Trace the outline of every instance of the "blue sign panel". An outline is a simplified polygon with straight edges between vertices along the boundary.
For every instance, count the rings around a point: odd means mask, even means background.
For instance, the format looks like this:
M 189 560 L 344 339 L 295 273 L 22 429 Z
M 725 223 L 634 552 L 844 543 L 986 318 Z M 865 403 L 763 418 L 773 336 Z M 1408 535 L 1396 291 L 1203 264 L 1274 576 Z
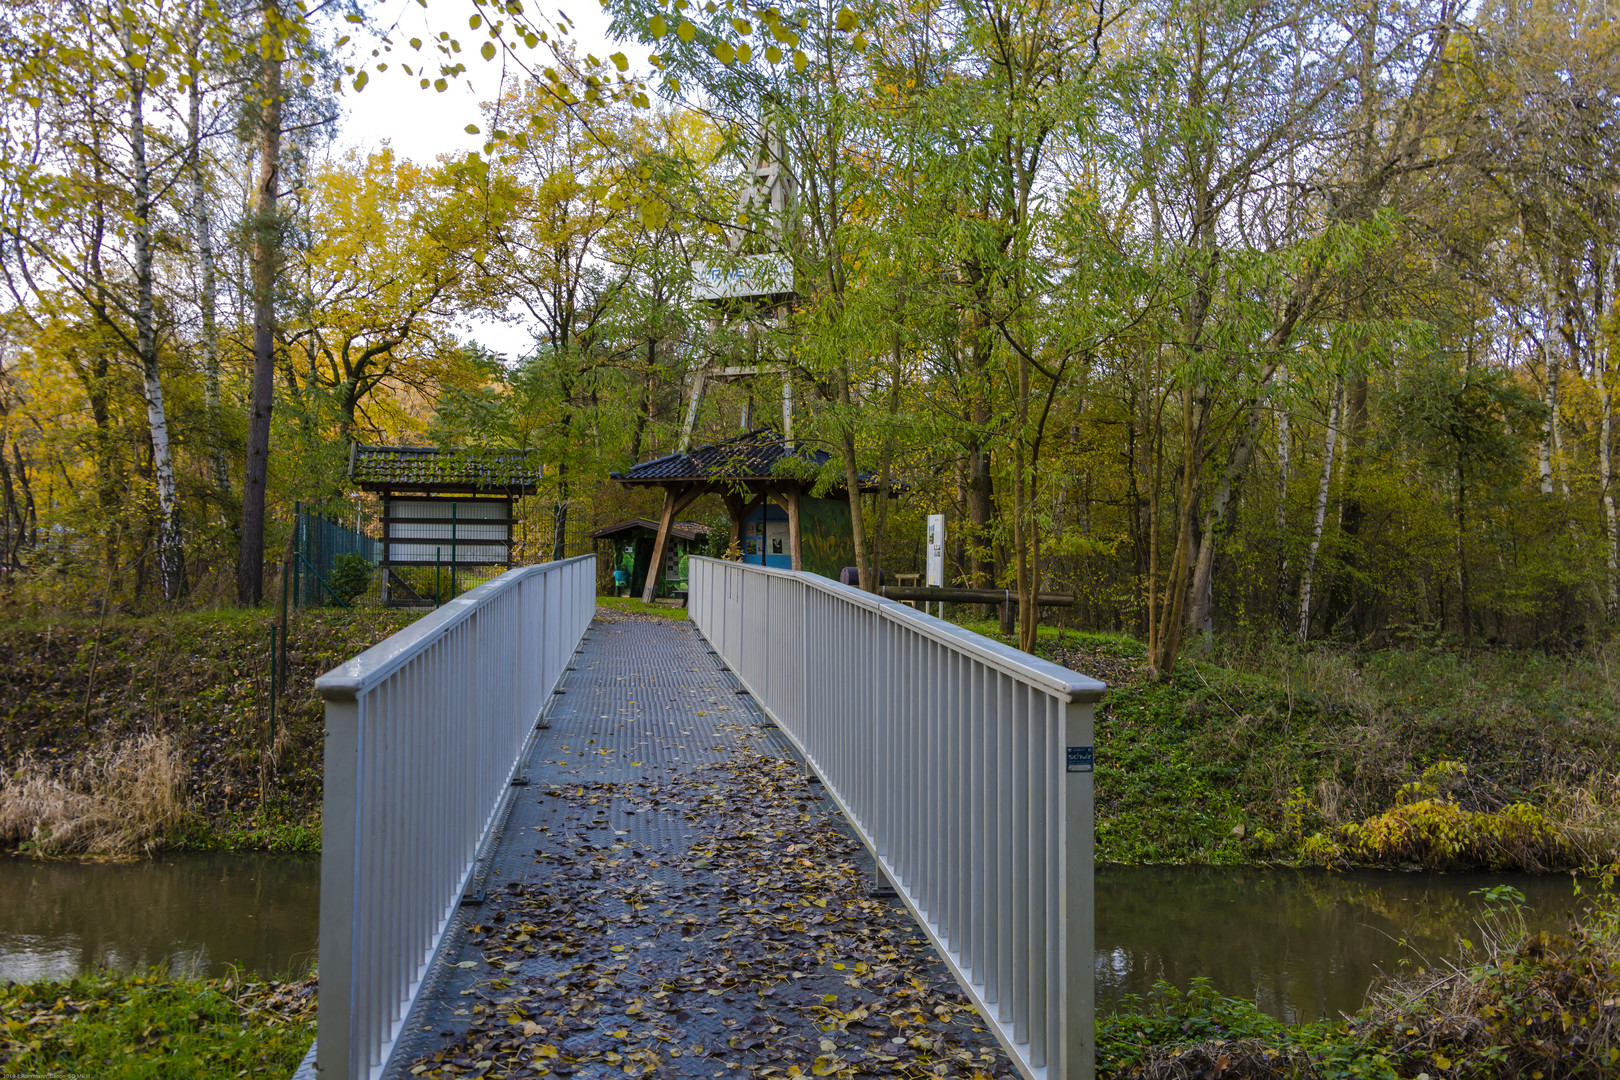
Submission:
M 1090 746 L 1067 746 L 1066 773 L 1088 773 L 1093 772 L 1094 764 L 1094 748 Z

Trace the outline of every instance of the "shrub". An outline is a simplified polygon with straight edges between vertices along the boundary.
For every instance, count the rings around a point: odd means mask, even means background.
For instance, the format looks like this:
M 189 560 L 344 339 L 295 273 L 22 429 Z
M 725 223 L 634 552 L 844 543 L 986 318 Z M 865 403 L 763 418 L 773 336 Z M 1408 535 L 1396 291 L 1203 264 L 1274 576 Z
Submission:
M 357 597 L 363 594 L 370 588 L 374 574 L 374 567 L 364 556 L 349 554 L 337 555 L 329 584 L 333 591 L 345 604 L 349 604 Z
M 1595 904 L 1563 934 L 1527 933 L 1517 904 L 1500 889 L 1488 892 L 1482 962 L 1461 970 L 1411 973 L 1375 991 L 1359 1025 L 1361 1037 L 1385 1046 L 1403 1075 L 1521 1078 L 1532 1080 L 1613 1075 L 1620 1060 L 1620 906 L 1613 892 L 1614 869 L 1605 874 Z

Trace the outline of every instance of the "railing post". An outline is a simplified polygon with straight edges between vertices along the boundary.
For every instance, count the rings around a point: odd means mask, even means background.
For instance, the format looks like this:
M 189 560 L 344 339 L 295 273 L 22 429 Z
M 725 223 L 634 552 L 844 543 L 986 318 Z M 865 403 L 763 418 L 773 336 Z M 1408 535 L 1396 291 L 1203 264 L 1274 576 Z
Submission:
M 1062 1016 L 1066 1017 L 1063 1074 L 1064 1080 L 1092 1080 L 1095 1068 L 1094 848 L 1093 703 L 1073 702 L 1060 706 L 1065 743 L 1063 786 L 1063 852 L 1064 866 L 1063 925 L 1066 938 L 1063 957 Z
M 321 991 L 317 1002 L 318 1043 L 316 1065 L 319 1075 L 344 1080 L 365 1075 L 356 1069 L 353 1023 L 355 1016 L 355 958 L 358 876 L 356 830 L 359 799 L 360 703 L 356 700 L 327 699 L 325 713 L 320 914 L 318 927 L 321 956 L 343 959 L 320 964 Z

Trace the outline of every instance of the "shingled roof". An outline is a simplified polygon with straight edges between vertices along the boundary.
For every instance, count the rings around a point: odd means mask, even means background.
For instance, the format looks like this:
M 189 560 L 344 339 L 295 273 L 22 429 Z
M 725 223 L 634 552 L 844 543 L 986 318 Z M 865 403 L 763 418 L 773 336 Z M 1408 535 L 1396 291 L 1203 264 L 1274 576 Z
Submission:
M 624 473 L 611 473 L 612 479 L 625 484 L 663 484 L 671 481 L 764 480 L 777 478 L 777 467 L 789 458 L 811 469 L 819 469 L 832 458 L 826 451 L 787 446 L 776 429 L 765 427 L 685 453 L 676 453 L 639 464 Z
M 538 451 L 476 448 L 460 450 L 407 446 L 370 446 L 351 444 L 349 476 L 363 490 L 485 494 L 534 494 L 542 469 Z
M 588 532 L 589 537 L 601 539 L 613 537 L 640 529 L 656 533 L 659 525 L 657 521 L 645 518 L 632 518 Z M 673 521 L 670 528 L 670 535 L 690 542 L 705 539 L 710 533 L 710 527 L 699 522 L 685 521 Z

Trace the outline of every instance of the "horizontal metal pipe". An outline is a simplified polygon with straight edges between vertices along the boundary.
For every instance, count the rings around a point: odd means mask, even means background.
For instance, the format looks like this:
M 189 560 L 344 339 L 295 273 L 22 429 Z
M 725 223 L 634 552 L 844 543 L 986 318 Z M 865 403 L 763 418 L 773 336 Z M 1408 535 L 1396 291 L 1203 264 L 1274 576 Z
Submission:
M 885 586 L 880 591 L 885 598 L 898 601 L 918 601 L 964 603 L 1018 603 L 1019 597 L 1016 591 L 1007 590 L 899 586 Z M 1075 595 L 1064 593 L 1041 593 L 1035 598 L 1039 606 L 1072 606 L 1075 602 Z

